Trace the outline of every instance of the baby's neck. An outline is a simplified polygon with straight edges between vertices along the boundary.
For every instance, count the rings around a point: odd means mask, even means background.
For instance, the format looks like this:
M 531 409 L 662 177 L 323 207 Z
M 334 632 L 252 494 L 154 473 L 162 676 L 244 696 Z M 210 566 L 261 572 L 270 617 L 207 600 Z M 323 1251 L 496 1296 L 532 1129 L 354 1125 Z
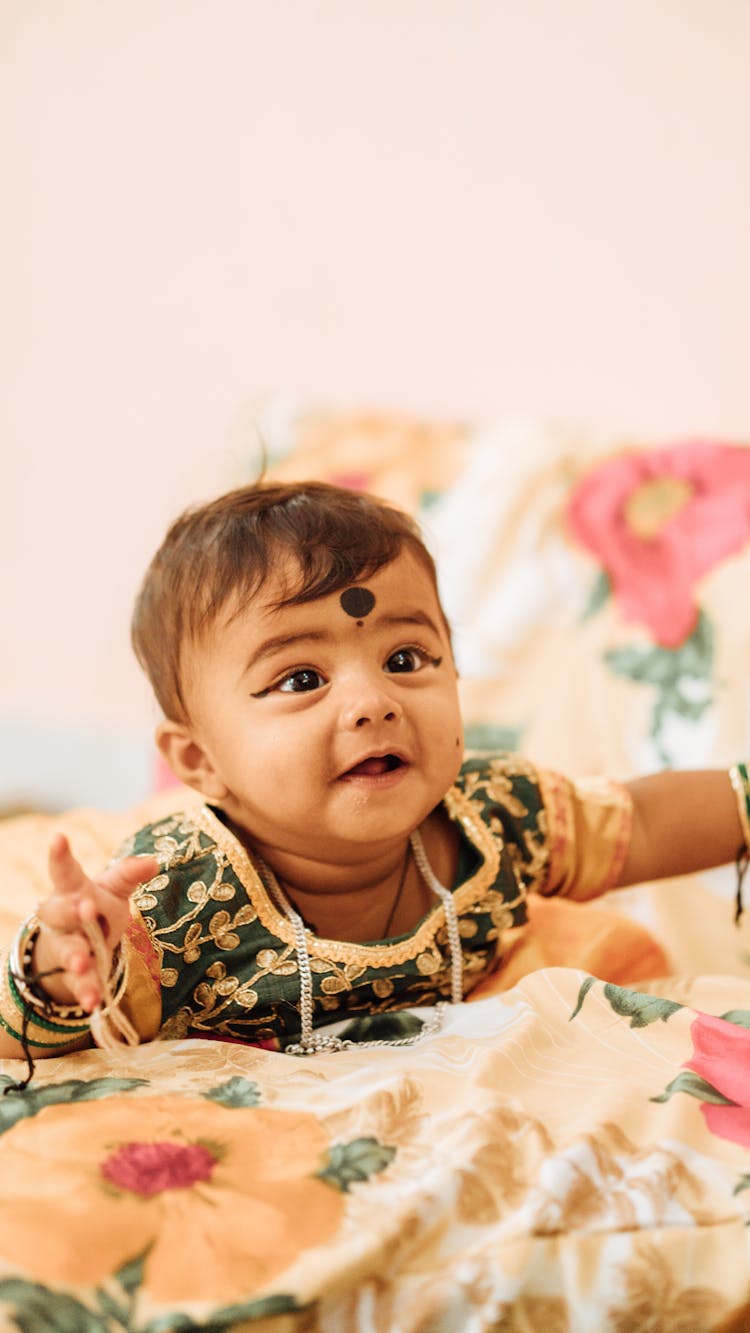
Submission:
M 309 927 L 319 937 L 359 943 L 393 937 L 410 932 L 436 903 L 435 895 L 424 881 L 411 852 L 408 840 L 404 839 L 377 856 L 367 857 L 347 865 L 327 865 L 280 853 L 275 849 L 259 848 L 263 858 L 274 872 L 286 896 Z M 455 880 L 458 855 L 458 833 L 442 808 L 438 808 L 424 822 L 420 830 L 428 860 L 440 882 L 450 888 Z M 243 839 L 251 854 L 257 849 Z

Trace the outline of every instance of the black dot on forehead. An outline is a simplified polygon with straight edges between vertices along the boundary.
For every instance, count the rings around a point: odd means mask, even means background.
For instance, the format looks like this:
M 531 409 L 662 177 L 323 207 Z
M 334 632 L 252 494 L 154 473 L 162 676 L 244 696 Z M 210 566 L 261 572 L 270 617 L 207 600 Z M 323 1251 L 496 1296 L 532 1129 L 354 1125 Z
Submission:
M 369 589 L 362 587 L 351 587 L 344 590 L 340 596 L 340 603 L 344 611 L 353 618 L 357 618 L 368 615 L 375 605 L 375 596 Z

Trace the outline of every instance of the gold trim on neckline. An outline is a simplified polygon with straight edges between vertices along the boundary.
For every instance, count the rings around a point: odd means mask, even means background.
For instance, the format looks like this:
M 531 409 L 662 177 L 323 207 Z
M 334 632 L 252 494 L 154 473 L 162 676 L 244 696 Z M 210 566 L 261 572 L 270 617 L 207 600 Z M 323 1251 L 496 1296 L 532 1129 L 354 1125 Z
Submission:
M 445 911 L 441 902 L 435 904 L 412 934 L 392 942 L 362 943 L 334 940 L 316 936 L 311 930 L 307 930 L 308 949 L 311 957 L 321 957 L 340 963 L 355 962 L 367 966 L 393 966 L 409 961 L 432 945 L 439 930 L 445 928 Z M 295 946 L 293 925 L 273 904 L 252 858 L 237 838 L 206 804 L 190 814 L 197 826 L 216 842 L 251 901 L 263 926 L 286 944 Z M 442 802 L 451 820 L 460 824 L 471 845 L 479 852 L 482 862 L 475 872 L 452 893 L 458 915 L 476 904 L 497 879 L 503 842 L 500 834 L 494 834 L 477 816 L 469 801 L 458 788 L 452 787 Z

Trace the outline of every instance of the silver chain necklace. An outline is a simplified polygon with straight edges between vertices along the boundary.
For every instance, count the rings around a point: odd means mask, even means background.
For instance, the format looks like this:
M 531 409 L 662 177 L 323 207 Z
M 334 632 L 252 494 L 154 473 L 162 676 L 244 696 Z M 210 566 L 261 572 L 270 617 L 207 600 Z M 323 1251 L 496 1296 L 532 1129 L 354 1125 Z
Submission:
M 322 1052 L 389 1046 L 399 1047 L 412 1045 L 437 1031 L 441 1026 L 447 1004 L 444 1000 L 435 1006 L 433 1013 L 418 1033 L 398 1039 L 380 1039 L 358 1042 L 316 1032 L 313 1026 L 313 984 L 307 940 L 308 928 L 284 892 L 275 874 L 256 852 L 255 859 L 266 887 L 277 906 L 290 922 L 293 930 L 300 982 L 299 1008 L 301 1028 L 299 1042 L 284 1047 L 285 1054 L 310 1055 Z M 438 881 L 427 858 L 420 833 L 416 829 L 409 837 L 415 862 L 426 884 L 443 903 L 450 956 L 451 980 L 451 1004 L 461 1003 L 463 997 L 463 963 L 458 919 L 452 893 Z

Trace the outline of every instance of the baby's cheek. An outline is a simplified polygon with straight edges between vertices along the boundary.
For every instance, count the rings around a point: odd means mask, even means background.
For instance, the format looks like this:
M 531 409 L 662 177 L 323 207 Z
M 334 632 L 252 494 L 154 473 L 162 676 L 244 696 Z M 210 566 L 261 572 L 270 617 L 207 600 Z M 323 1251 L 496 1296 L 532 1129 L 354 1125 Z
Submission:
M 462 732 L 453 727 L 445 731 L 445 740 L 442 746 L 442 761 L 441 766 L 447 787 L 453 784 L 457 777 L 463 762 L 464 754 L 464 738 Z

